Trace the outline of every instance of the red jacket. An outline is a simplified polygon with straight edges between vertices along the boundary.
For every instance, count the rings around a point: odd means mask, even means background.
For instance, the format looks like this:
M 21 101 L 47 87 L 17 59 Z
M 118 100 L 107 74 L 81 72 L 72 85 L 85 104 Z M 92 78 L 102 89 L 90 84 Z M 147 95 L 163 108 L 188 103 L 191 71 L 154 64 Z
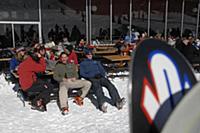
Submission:
M 68 55 L 68 63 L 73 63 L 77 65 L 78 63 L 77 55 L 76 54 L 74 50 Z
M 22 62 L 19 66 L 18 70 L 19 78 L 19 82 L 22 89 L 23 90 L 25 91 L 32 86 L 33 82 L 35 82 L 37 78 L 36 75 L 36 73 L 40 72 L 44 72 L 46 68 L 46 64 L 44 58 L 42 57 L 39 62 L 40 63 L 36 63 L 31 57 L 28 57 L 27 59 Z
M 50 60 L 51 60 L 55 61 L 56 59 L 55 60 L 55 56 L 52 52 L 50 55 Z

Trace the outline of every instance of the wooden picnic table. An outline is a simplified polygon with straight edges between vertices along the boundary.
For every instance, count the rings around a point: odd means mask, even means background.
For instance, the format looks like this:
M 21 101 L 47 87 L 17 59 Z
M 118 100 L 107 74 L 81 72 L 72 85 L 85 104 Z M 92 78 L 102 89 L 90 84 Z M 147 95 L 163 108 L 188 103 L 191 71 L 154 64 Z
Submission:
M 92 51 L 93 54 L 97 55 L 98 54 L 102 54 L 100 55 L 105 54 L 114 54 L 118 51 L 115 49 L 111 49 L 113 50 L 102 50 L 96 51 Z M 79 54 L 83 56 L 84 54 L 84 52 L 82 51 L 74 51 L 77 53 L 75 54 Z
M 97 46 L 97 47 L 94 48 L 98 51 L 99 50 L 110 50 L 117 49 L 114 47 L 110 47 L 112 46 L 107 47 L 109 46 L 103 46 L 105 47 L 101 46 L 102 47 Z
M 130 61 L 131 60 L 131 56 L 127 55 L 124 56 L 120 55 L 107 55 L 102 57 L 109 60 L 112 62 L 117 62 L 126 61 Z
M 114 42 L 113 44 L 98 44 L 95 46 L 100 47 L 111 47 L 115 46 Z
M 0 58 L 0 62 L 6 61 L 10 61 L 12 59 L 10 58 Z
M 112 71 L 110 72 L 113 73 L 115 72 L 128 70 L 129 62 L 131 60 L 131 56 L 127 55 L 124 56 L 120 55 L 105 55 L 107 56 L 103 56 L 103 58 L 107 59 L 109 62 L 103 65 L 106 66 L 108 71 Z
M 97 51 L 93 51 L 93 54 L 97 55 L 98 54 L 102 54 L 100 55 L 107 54 L 114 54 L 118 51 L 114 49 L 112 50 L 105 50 Z

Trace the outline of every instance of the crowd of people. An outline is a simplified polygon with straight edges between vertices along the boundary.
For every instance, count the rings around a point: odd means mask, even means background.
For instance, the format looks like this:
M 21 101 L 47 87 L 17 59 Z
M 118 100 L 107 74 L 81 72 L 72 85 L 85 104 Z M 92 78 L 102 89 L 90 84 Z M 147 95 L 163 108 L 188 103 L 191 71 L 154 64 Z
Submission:
M 81 94 L 74 97 L 74 103 L 82 107 L 84 103 L 84 98 L 89 95 L 93 95 L 98 102 L 98 109 L 103 112 L 107 112 L 107 104 L 105 99 L 105 95 L 103 91 L 103 87 L 107 88 L 108 91 L 111 98 L 111 105 L 115 106 L 119 111 L 124 106 L 125 102 L 125 98 L 121 97 L 116 87 L 109 80 L 106 76 L 106 72 L 103 67 L 99 61 L 93 60 L 92 55 L 92 50 L 87 48 L 83 50 L 85 57 L 83 61 L 79 62 L 76 54 L 72 45 L 62 45 L 62 49 L 60 51 L 55 45 L 50 51 L 47 55 L 49 48 L 44 45 L 36 43 L 36 44 L 29 48 L 20 47 L 15 50 L 16 53 L 10 61 L 10 73 L 17 73 L 19 77 L 19 81 L 20 89 L 26 93 L 30 93 L 39 92 L 34 98 L 31 102 L 31 108 L 36 109 L 40 111 L 47 111 L 47 105 L 50 100 L 50 95 L 52 91 L 54 86 L 52 82 L 48 80 L 43 80 L 42 78 L 38 77 L 38 73 L 43 74 L 50 68 L 53 73 L 53 79 L 58 85 L 58 95 L 59 107 L 63 115 L 67 115 L 69 111 L 68 102 L 68 94 L 69 90 L 76 88 L 81 89 Z M 53 55 L 52 49 L 56 51 L 58 55 Z M 53 67 L 47 67 L 51 64 Z M 53 66 L 51 63 L 53 62 Z
M 181 38 L 183 39 L 176 39 L 176 43 L 175 41 L 173 46 L 172 44 L 173 48 L 174 47 L 181 52 L 192 65 L 195 64 L 200 64 L 200 43 L 199 39 L 196 39 L 192 36 L 185 36 L 183 37 Z
M 76 25 L 73 26 L 72 29 L 68 29 L 65 24 L 63 25 L 54 24 L 56 25 L 50 29 L 45 37 L 42 33 L 42 43 L 46 43 L 50 41 L 54 41 L 55 44 L 60 44 L 58 43 L 63 42 L 63 38 L 67 38 L 69 42 L 72 42 L 77 45 L 81 39 L 85 39 L 85 37 L 86 35 L 80 31 L 78 26 Z M 19 28 L 17 28 L 14 31 L 15 46 L 20 46 L 22 45 L 28 47 L 34 44 L 35 43 L 39 42 L 39 34 L 38 30 L 37 25 L 23 26 L 25 25 L 19 25 Z M 13 40 L 11 27 L 7 26 L 6 29 L 5 33 L 0 36 L 0 46 L 1 48 L 12 47 L 13 45 Z M 96 35 L 98 39 L 103 40 L 108 40 L 109 38 L 109 28 L 107 29 L 100 28 L 99 30 L 99 34 L 97 35 Z M 118 31 L 114 32 L 115 36 L 120 36 L 120 33 L 115 33 Z M 47 39 L 46 37 L 47 35 Z
M 107 104 L 104 93 L 102 88 L 104 87 L 108 90 L 111 100 L 110 104 L 118 108 L 118 109 L 122 109 L 125 102 L 124 98 L 120 96 L 117 89 L 109 80 L 106 76 L 106 72 L 100 61 L 94 60 L 93 57 L 93 50 L 95 50 L 95 46 L 91 44 L 86 44 L 82 38 L 78 43 L 78 45 L 74 44 L 69 41 L 67 36 L 63 35 L 60 42 L 54 42 L 54 34 L 49 34 L 49 41 L 45 44 L 34 43 L 31 47 L 20 47 L 15 50 L 15 54 L 10 61 L 10 72 L 14 72 L 18 73 L 19 77 L 19 83 L 22 90 L 26 92 L 35 92 L 39 91 L 40 95 L 35 98 L 32 103 L 33 108 L 40 110 L 47 110 L 46 106 L 50 99 L 50 94 L 53 87 L 49 82 L 44 81 L 37 77 L 37 73 L 43 73 L 48 70 L 53 71 L 53 79 L 58 83 L 59 91 L 58 93 L 61 112 L 64 115 L 69 112 L 68 102 L 68 91 L 74 88 L 79 88 L 82 92 L 80 96 L 75 96 L 74 101 L 77 105 L 82 106 L 85 97 L 88 96 L 95 95 L 96 99 L 98 103 L 98 109 L 103 112 L 107 112 Z M 191 64 L 200 64 L 200 42 L 197 38 L 196 40 L 193 35 L 189 33 L 190 34 L 183 34 L 182 39 L 178 36 L 169 35 L 166 43 L 175 48 L 181 52 Z M 165 41 L 162 35 L 158 34 L 153 37 L 148 37 L 146 32 L 142 33 L 132 30 L 132 36 L 128 32 L 126 36 L 120 38 L 114 42 L 115 44 L 114 46 L 117 50 L 117 54 L 124 55 L 128 55 L 133 54 L 136 48 L 140 43 L 143 39 L 152 38 L 159 39 Z M 75 51 L 80 50 L 84 53 L 85 59 L 79 59 Z
M 182 35 L 182 37 L 180 37 L 180 31 L 177 29 L 173 29 L 167 33 L 169 34 L 167 37 L 167 39 L 165 39 L 163 34 L 159 34 L 159 33 L 154 36 L 147 36 L 147 34 L 146 32 L 142 33 L 138 33 L 137 31 L 133 31 L 131 37 L 129 32 L 124 38 L 120 38 L 116 43 L 116 45 L 115 45 L 118 50 L 118 52 L 119 54 L 123 52 L 124 51 L 128 51 L 133 50 L 139 45 L 141 41 L 145 39 L 152 38 L 164 41 L 169 45 L 174 48 L 178 50 L 189 62 L 191 65 L 196 64 L 200 64 L 200 39 L 193 36 L 195 35 L 189 30 L 185 30 Z

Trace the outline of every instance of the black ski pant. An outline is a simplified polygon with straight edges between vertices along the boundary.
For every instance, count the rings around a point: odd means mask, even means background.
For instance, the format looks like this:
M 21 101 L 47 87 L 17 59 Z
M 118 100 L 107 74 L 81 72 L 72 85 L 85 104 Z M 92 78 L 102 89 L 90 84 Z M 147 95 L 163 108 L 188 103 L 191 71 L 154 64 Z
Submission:
M 91 81 L 92 85 L 92 87 L 91 88 L 95 95 L 96 95 L 98 104 L 100 106 L 106 101 L 105 98 L 104 94 L 102 86 L 103 87 L 105 87 L 108 91 L 111 98 L 112 104 L 112 105 L 116 105 L 116 102 L 120 100 L 121 99 L 118 92 L 116 88 L 107 78 L 103 77 L 99 78 L 91 78 L 87 80 Z
M 53 85 L 49 83 L 45 82 L 41 80 L 37 80 L 37 81 L 33 83 L 33 84 L 27 91 L 28 94 L 35 93 L 39 92 L 38 96 L 37 94 L 36 96 L 33 100 L 33 102 L 32 100 L 33 104 L 36 104 L 36 101 L 40 99 L 44 100 L 43 101 L 44 106 L 45 105 L 49 102 L 50 102 L 50 93 L 51 93 L 53 89 Z

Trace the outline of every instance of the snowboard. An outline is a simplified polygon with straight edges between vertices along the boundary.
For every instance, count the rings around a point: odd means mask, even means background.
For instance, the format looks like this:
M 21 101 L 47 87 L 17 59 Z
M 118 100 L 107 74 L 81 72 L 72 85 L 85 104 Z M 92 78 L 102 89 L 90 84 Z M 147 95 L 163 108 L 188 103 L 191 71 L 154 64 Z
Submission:
M 192 68 L 188 61 L 184 57 L 181 53 L 174 48 L 168 45 L 166 42 L 154 39 L 148 39 L 143 41 L 138 45 L 136 49 L 135 54 L 132 60 L 131 73 L 131 84 L 130 97 L 130 129 L 132 133 L 160 133 L 165 125 L 168 119 L 176 107 L 184 96 L 188 94 L 192 88 L 197 82 Z

